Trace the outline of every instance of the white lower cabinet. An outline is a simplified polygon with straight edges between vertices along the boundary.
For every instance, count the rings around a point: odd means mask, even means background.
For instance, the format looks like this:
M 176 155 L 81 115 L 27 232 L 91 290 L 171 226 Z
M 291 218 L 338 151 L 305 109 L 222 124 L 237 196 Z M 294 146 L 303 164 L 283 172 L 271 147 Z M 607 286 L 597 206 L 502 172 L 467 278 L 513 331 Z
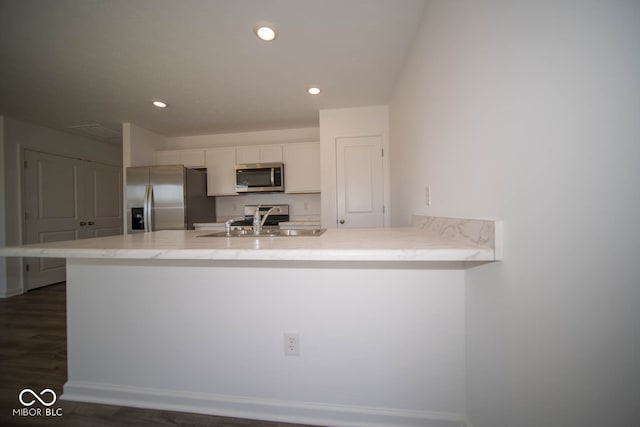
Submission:
M 285 193 L 320 193 L 320 146 L 319 142 L 311 142 L 309 143 L 303 143 L 285 144 L 283 148 L 285 169 Z
M 224 148 L 212 148 L 206 150 L 207 186 L 207 194 L 210 196 L 236 195 L 235 188 L 236 147 L 226 147 Z

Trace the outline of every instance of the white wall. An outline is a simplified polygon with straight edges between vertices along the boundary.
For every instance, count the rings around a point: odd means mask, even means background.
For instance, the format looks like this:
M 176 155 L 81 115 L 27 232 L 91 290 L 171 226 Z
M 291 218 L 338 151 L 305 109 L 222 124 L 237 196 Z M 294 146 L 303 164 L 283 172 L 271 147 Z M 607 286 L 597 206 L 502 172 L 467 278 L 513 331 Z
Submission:
M 386 269 L 383 263 L 225 262 L 153 260 L 68 260 L 68 331 L 73 338 L 68 347 L 68 381 L 62 398 L 76 400 L 292 422 L 328 426 L 462 427 L 464 423 L 464 276 L 463 270 L 423 269 L 395 263 Z M 300 340 L 300 356 L 284 356 L 284 332 L 298 332 Z M 177 317 L 166 313 L 186 313 Z
M 383 147 L 388 153 L 389 136 L 389 117 L 388 106 L 375 106 L 335 109 L 320 110 L 320 151 L 321 161 L 322 227 L 335 228 L 337 219 L 336 162 L 336 137 L 343 136 L 369 135 L 373 132 L 383 134 Z M 389 156 L 384 156 L 383 165 L 385 175 L 384 182 L 384 193 L 385 206 L 389 207 Z M 385 225 L 389 225 L 389 213 L 385 217 Z
M 640 391 L 640 264 L 637 259 L 640 250 L 640 108 L 640 1 L 582 1 L 528 2 L 428 0 L 422 26 L 390 102 L 393 224 L 407 224 L 411 213 L 504 219 L 504 262 L 467 270 L 467 413 L 473 427 L 534 426 L 636 426 Z M 424 206 L 424 185 L 431 184 L 432 206 Z
M 5 184 L 4 193 L 4 219 L 2 223 L 6 234 L 4 245 L 17 245 L 22 243 L 22 207 L 21 192 L 23 149 L 30 149 L 65 156 L 97 161 L 117 165 L 122 165 L 121 150 L 118 145 L 109 144 L 78 136 L 57 131 L 4 116 L 4 128 L 2 134 L 4 139 L 3 162 Z M 11 296 L 22 292 L 22 262 L 20 258 L 6 258 L 6 266 L 4 286 L 0 288 L 0 296 Z
M 123 140 L 122 155 L 124 167 L 137 166 L 148 166 L 155 164 L 155 151 L 167 148 L 167 137 L 163 136 L 130 123 L 123 123 Z

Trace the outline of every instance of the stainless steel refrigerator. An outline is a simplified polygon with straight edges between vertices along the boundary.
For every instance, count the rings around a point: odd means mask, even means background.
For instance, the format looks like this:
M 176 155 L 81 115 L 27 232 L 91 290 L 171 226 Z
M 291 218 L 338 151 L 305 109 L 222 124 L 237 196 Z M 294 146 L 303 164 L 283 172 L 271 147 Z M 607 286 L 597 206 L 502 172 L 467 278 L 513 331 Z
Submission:
M 200 170 L 188 169 L 181 165 L 171 165 L 167 166 L 135 167 L 127 168 L 126 178 L 127 214 L 127 225 L 128 233 L 137 233 L 162 230 L 170 230 L 193 229 L 193 222 L 215 222 L 215 198 L 207 197 L 206 180 L 206 172 Z

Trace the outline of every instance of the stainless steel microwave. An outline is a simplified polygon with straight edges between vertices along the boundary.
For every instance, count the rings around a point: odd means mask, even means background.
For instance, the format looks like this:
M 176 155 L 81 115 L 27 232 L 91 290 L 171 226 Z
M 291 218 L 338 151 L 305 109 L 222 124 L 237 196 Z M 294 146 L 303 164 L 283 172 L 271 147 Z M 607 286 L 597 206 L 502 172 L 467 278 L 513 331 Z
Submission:
M 280 192 L 284 191 L 284 165 L 281 163 L 255 163 L 253 164 L 241 164 L 235 166 L 236 180 L 236 192 L 240 193 L 257 192 Z

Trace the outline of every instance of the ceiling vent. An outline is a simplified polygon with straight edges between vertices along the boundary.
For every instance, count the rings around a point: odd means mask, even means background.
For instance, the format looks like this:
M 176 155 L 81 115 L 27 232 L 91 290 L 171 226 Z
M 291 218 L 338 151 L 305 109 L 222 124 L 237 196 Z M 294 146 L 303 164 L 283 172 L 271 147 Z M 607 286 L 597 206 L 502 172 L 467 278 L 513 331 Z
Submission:
M 99 124 L 85 124 L 81 125 L 70 126 L 69 129 L 75 132 L 96 138 L 105 139 L 110 139 L 121 138 L 122 136 L 121 131 L 116 131 L 112 129 L 107 128 Z

